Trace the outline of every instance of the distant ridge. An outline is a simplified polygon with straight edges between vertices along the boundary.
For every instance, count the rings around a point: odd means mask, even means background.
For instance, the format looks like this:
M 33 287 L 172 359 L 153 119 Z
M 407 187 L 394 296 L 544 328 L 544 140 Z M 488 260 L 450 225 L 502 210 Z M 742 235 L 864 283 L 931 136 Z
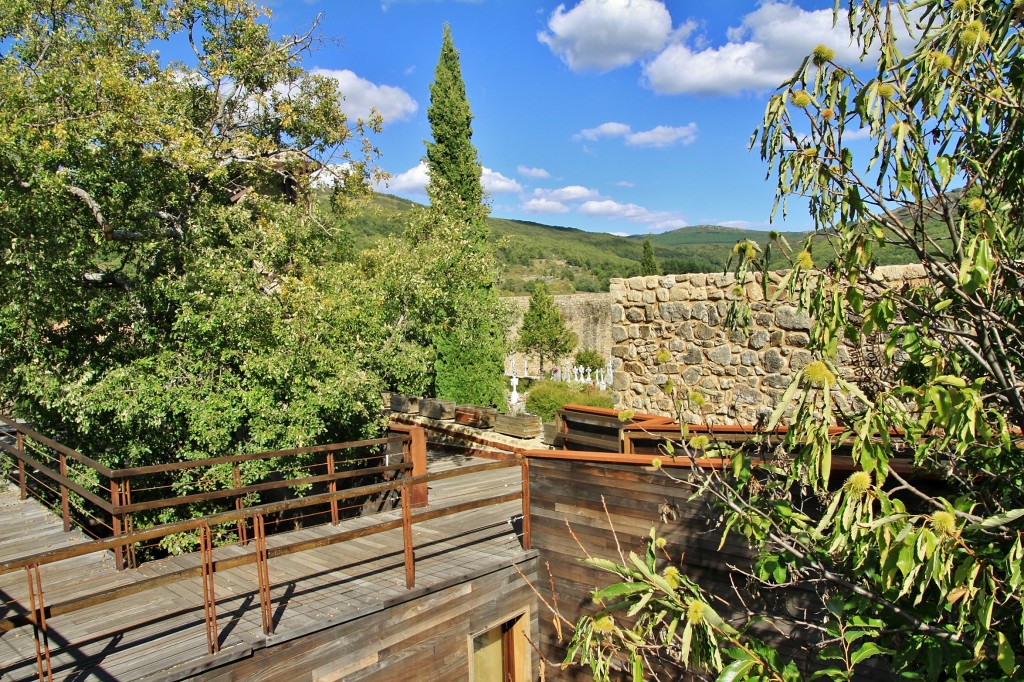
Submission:
M 554 294 L 606 291 L 609 278 L 639 275 L 644 240 L 650 238 L 663 273 L 723 272 L 737 240 L 750 240 L 762 247 L 768 242 L 769 231 L 708 224 L 689 226 L 662 233 L 625 236 L 591 232 L 568 226 L 554 226 L 527 220 L 490 217 L 488 220 L 500 265 L 499 287 L 506 293 L 520 294 L 528 292 L 532 282 L 542 280 Z M 369 205 L 345 223 L 350 241 L 356 250 L 372 247 L 380 239 L 401 234 L 405 225 L 405 213 L 423 205 L 394 195 L 377 193 Z M 798 248 L 809 232 L 781 232 L 790 245 Z M 773 267 L 786 267 L 787 263 L 783 258 L 773 258 Z M 904 262 L 897 257 L 891 262 Z

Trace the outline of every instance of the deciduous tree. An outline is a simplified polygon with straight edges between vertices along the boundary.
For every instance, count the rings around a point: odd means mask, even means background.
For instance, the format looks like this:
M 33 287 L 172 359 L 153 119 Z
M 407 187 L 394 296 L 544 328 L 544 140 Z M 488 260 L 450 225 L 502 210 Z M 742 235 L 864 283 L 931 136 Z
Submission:
M 363 191 L 373 158 L 349 155 L 345 147 L 378 123 L 349 121 L 340 109 L 336 82 L 304 73 L 300 59 L 314 41 L 312 34 L 274 41 L 256 6 L 235 2 L 176 3 L 98 0 L 82 3 L 7 2 L 0 7 L 0 244 L 4 264 L 0 274 L 0 390 L 21 416 L 110 466 L 131 466 L 360 437 L 380 428 L 372 407 L 378 382 L 344 344 L 352 302 L 333 277 L 336 254 L 332 218 L 308 200 L 312 172 L 321 167 L 346 168 L 339 178 L 336 205 Z M 169 38 L 194 47 L 187 63 L 165 64 L 156 49 Z
M 927 680 L 1018 679 L 1021 674 L 1024 493 L 1022 433 L 1024 422 L 1024 261 L 1021 220 L 1024 211 L 1021 5 L 989 0 L 906 3 L 863 0 L 836 15 L 870 59 L 870 66 L 838 64 L 832 49 L 820 45 L 770 100 L 755 142 L 777 178 L 779 201 L 806 196 L 819 234 L 796 248 L 775 240 L 794 266 L 778 289 L 813 314 L 812 362 L 800 371 L 767 425 L 788 422 L 787 459 L 776 466 L 754 466 L 739 450 L 720 449 L 728 465 L 720 472 L 693 467 L 691 482 L 723 509 L 723 532 L 743 533 L 755 552 L 750 585 L 763 592 L 800 586 L 819 596 L 818 623 L 799 622 L 783 610 L 760 613 L 756 618 L 801 631 L 810 663 L 802 668 L 754 636 L 747 613 L 725 623 L 699 586 L 685 579 L 685 566 L 667 566 L 652 553 L 627 566 L 600 564 L 616 575 L 620 585 L 600 593 L 608 606 L 578 623 L 572 656 L 602 670 L 616 657 L 642 677 L 648 655 L 667 655 L 718 679 L 852 679 L 854 675 Z M 873 251 L 893 242 L 917 253 L 920 268 L 904 287 L 886 288 L 874 275 Z M 869 337 L 880 340 L 882 368 L 864 384 L 845 379 L 836 362 L 842 348 L 855 347 Z M 942 482 L 928 487 L 893 467 L 898 441 L 912 465 Z M 830 471 L 837 441 L 848 447 L 856 470 L 843 481 Z M 711 445 L 701 436 L 666 445 L 666 456 L 689 457 Z M 630 610 L 641 624 L 632 633 L 607 617 Z M 741 248 L 741 274 L 754 266 L 754 249 Z M 854 154 L 862 134 L 870 137 L 867 162 Z M 844 428 L 838 440 L 828 432 L 833 424 Z

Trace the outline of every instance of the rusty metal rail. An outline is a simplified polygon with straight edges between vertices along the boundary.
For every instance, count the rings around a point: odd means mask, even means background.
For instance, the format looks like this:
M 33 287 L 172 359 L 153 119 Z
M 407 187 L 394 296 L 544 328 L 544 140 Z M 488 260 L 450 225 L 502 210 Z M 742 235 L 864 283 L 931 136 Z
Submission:
M 305 497 L 266 503 L 127 532 L 111 537 L 0 562 L 0 575 L 25 570 L 29 582 L 30 600 L 27 612 L 0 619 L 0 632 L 32 625 L 36 643 L 36 657 L 40 680 L 52 680 L 47 624 L 49 619 L 190 578 L 201 578 L 203 585 L 203 605 L 208 655 L 219 651 L 215 578 L 219 571 L 255 563 L 262 625 L 265 634 L 272 634 L 273 622 L 269 560 L 391 530 L 401 529 L 407 589 L 415 587 L 415 550 L 412 532 L 413 524 L 489 506 L 522 500 L 524 519 L 522 539 L 524 548 L 530 548 L 527 460 L 495 461 L 429 474 L 407 476 L 414 466 L 407 446 L 401 464 L 385 467 L 407 474 L 397 479 L 343 490 L 334 490 Z M 139 580 L 130 584 L 107 588 L 52 604 L 43 603 L 43 584 L 40 567 L 78 556 L 127 548 L 139 543 L 173 534 L 198 530 L 202 539 L 199 565 Z M 365 497 L 389 491 L 400 491 L 402 503 L 401 518 L 392 518 L 370 525 L 271 547 L 267 546 L 264 519 L 266 515 Z M 414 511 L 411 491 L 435 481 L 513 467 L 521 468 L 523 485 L 511 492 Z M 211 526 L 252 520 L 254 533 L 251 551 L 222 558 L 215 557 L 210 530 Z M 132 504 L 110 505 L 115 514 L 130 508 Z M 408 436 L 397 439 L 407 444 Z
M 245 508 L 247 497 L 260 493 L 272 493 L 300 486 L 323 485 L 330 493 L 338 489 L 338 482 L 366 476 L 398 475 L 409 468 L 404 464 L 387 464 L 391 448 L 401 445 L 403 462 L 412 461 L 415 472 L 425 472 L 425 442 L 407 433 L 393 437 L 175 462 L 157 465 L 113 469 L 44 436 L 25 425 L 0 415 L 0 423 L 15 435 L 15 446 L 0 442 L 0 450 L 11 456 L 17 464 L 17 480 L 23 500 L 30 494 L 29 480 L 59 496 L 65 531 L 70 530 L 73 520 L 72 507 L 79 508 L 116 538 L 131 532 L 135 526 L 133 514 L 201 503 L 233 504 L 236 510 Z M 173 482 L 167 479 L 169 474 L 203 470 L 210 471 L 219 466 L 230 466 L 231 476 L 228 487 L 179 495 L 173 494 Z M 314 460 L 304 467 L 317 467 L 324 473 L 243 484 L 242 466 L 248 462 L 275 460 L 300 469 L 304 460 Z M 98 480 L 100 487 L 108 491 L 109 501 L 76 481 L 68 470 L 69 464 L 93 472 L 85 477 Z M 117 544 L 114 548 L 117 570 L 135 566 L 135 544 Z M 236 522 L 238 542 L 243 545 L 248 539 L 247 517 Z M 345 462 L 364 461 L 384 459 L 381 466 L 346 469 Z M 326 501 L 332 523 L 339 521 L 338 499 Z M 413 496 L 416 504 L 426 504 L 426 489 L 417 485 Z M 371 449 L 384 449 L 384 454 L 357 454 Z M 94 537 L 99 535 L 80 523 L 81 529 Z M 349 457 L 339 462 L 336 455 L 342 451 Z M 80 498 L 76 505 L 71 504 L 72 494 Z M 160 490 L 170 490 L 173 495 L 159 495 Z

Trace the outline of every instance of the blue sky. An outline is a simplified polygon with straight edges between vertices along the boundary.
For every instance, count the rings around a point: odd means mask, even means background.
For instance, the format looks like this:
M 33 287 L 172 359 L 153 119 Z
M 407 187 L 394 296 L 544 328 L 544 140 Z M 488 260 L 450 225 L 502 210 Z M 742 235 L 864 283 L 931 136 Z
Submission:
M 842 20 L 838 30 L 832 28 L 832 1 L 688 2 L 669 0 L 578 0 L 562 3 L 535 0 L 336 0 L 269 3 L 275 35 L 304 32 L 320 14 L 320 33 L 331 39 L 303 62 L 306 69 L 336 77 L 346 98 L 344 106 L 350 116 L 363 115 L 372 105 L 385 117 L 384 131 L 374 139 L 382 153 L 380 165 L 393 176 L 384 191 L 425 203 L 424 144 L 431 134 L 425 115 L 445 21 L 451 25 L 474 118 L 474 141 L 482 163 L 493 216 L 621 234 L 643 234 L 703 223 L 767 229 L 775 187 L 757 153 L 746 151 L 750 135 L 760 121 L 769 95 L 817 44 L 824 43 L 848 60 L 856 58 Z M 785 221 L 777 217 L 774 227 L 801 229 L 812 227 L 803 207 L 795 203 Z

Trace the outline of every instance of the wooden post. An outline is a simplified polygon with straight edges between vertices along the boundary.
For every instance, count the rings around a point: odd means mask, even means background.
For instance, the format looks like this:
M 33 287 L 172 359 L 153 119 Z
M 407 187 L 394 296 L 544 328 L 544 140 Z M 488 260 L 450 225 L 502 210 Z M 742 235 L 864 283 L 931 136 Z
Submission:
M 263 514 L 256 514 L 253 518 L 253 527 L 256 558 L 256 564 L 260 601 L 263 634 L 268 635 L 273 634 L 273 620 L 267 546 L 264 519 Z
M 116 538 L 120 538 L 122 531 L 121 516 L 117 513 L 116 508 L 120 506 L 120 481 L 112 477 L 109 482 L 111 502 L 114 509 L 111 514 L 111 525 L 112 535 Z M 124 568 L 123 546 L 119 544 L 114 548 L 115 554 L 115 565 L 117 571 L 122 571 Z
M 131 484 L 131 479 L 127 478 L 122 481 L 121 498 L 122 504 L 127 505 L 132 505 Z M 135 545 L 132 543 L 125 546 L 126 560 L 127 567 L 133 569 L 137 568 Z M 132 514 L 128 513 L 123 516 L 123 532 L 130 533 L 134 530 Z
M 522 477 L 522 512 L 523 516 L 522 523 L 522 545 L 524 549 L 528 550 L 532 548 L 532 542 L 530 520 L 530 491 L 529 468 L 529 460 L 525 455 L 522 459 L 521 475 Z
M 415 587 L 415 561 L 413 547 L 411 511 L 411 499 L 410 486 L 403 480 L 401 490 L 402 518 L 404 557 L 407 590 Z
M 239 518 L 236 524 L 239 545 L 243 545 L 247 543 L 247 526 L 245 518 Z M 241 487 L 242 483 L 239 463 L 235 462 L 232 465 L 232 476 L 233 486 L 237 488 Z M 242 496 L 236 496 L 234 500 L 235 509 L 240 511 L 244 506 L 244 500 Z
M 339 523 L 338 500 L 333 497 L 330 501 L 331 524 L 336 525 Z M 335 472 L 334 452 L 328 452 L 326 458 L 326 464 L 327 474 L 332 477 Z M 337 481 L 333 479 L 328 482 L 328 490 L 331 494 L 337 491 Z
M 199 529 L 202 564 L 202 574 L 204 605 L 204 617 L 208 649 L 208 654 L 212 655 L 219 651 L 219 640 L 216 613 L 216 599 L 214 589 L 214 568 L 212 540 L 212 533 L 208 525 L 204 523 Z
M 411 476 L 424 476 L 427 472 L 427 446 L 425 429 L 420 426 L 414 426 L 392 422 L 388 427 L 390 432 L 394 433 L 407 434 L 410 438 L 403 443 L 403 463 L 412 465 Z M 429 505 L 427 483 L 413 485 L 411 491 L 412 499 L 411 503 L 413 507 L 420 508 Z
M 67 487 L 63 484 L 60 485 L 62 515 L 64 532 L 69 532 L 71 528 L 69 509 L 69 495 Z M 67 477 L 67 472 L 66 457 L 63 452 L 59 452 L 59 472 L 63 477 Z
M 411 428 L 409 432 L 411 440 L 408 452 L 412 461 L 412 477 L 423 476 L 427 474 L 427 453 L 425 429 L 419 426 Z M 418 508 L 428 506 L 428 488 L 427 483 L 421 483 L 411 487 L 411 506 Z
M 52 665 L 48 640 L 48 631 L 45 614 L 46 608 L 44 603 L 41 576 L 38 563 L 26 567 L 28 582 L 28 593 L 31 611 L 29 618 L 33 626 L 38 677 L 41 682 L 53 682 L 53 676 Z
M 23 500 L 27 499 L 27 483 L 25 466 L 24 462 L 20 457 L 18 461 L 19 477 L 20 499 Z M 16 436 L 17 449 L 22 456 L 24 453 L 24 438 L 22 433 L 18 432 Z

